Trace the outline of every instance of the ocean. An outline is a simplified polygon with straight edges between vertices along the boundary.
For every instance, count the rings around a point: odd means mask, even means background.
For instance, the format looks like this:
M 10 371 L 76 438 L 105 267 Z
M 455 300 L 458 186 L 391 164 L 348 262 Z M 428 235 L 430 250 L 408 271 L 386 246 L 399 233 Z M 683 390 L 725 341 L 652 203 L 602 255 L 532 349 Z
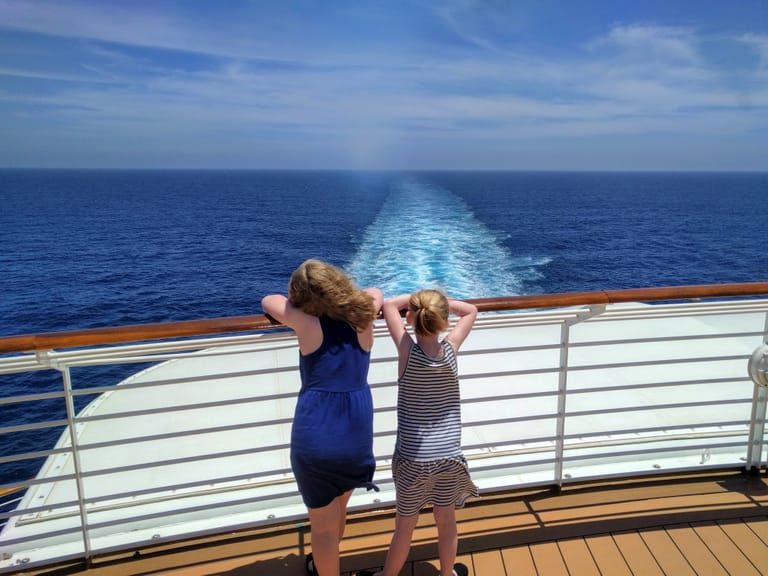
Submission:
M 460 172 L 236 171 L 0 170 L 0 336 L 192 319 L 259 314 L 262 295 L 285 291 L 290 272 L 303 260 L 314 256 L 345 268 L 361 286 L 379 286 L 386 296 L 434 285 L 459 298 L 768 280 L 768 249 L 764 246 L 768 213 L 768 173 Z M 2 434 L 0 457 L 52 447 L 62 428 Z M 62 379 L 54 372 L 0 377 L 0 397 L 60 389 Z M 37 403 L 33 414 L 22 403 L 3 406 L 3 427 L 62 417 L 61 402 Z M 0 485 L 34 476 L 42 461 L 36 459 L 0 465 Z M 136 367 L 101 368 L 78 380 L 83 387 L 93 382 L 117 382 Z

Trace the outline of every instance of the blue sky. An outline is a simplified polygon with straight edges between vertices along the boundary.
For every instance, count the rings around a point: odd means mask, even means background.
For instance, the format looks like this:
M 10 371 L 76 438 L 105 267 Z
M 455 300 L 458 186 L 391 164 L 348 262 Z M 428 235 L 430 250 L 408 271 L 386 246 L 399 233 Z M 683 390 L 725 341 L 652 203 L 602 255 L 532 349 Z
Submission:
M 337 1 L 0 0 L 0 167 L 139 168 L 259 168 L 597 170 L 768 170 L 768 0 L 617 0 Z

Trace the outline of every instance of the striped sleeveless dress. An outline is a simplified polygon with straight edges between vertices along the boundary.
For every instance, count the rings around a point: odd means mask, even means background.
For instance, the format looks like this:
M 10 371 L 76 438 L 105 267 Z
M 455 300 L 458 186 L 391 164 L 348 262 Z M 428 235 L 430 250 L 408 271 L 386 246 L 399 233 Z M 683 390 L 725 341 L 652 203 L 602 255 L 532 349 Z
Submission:
M 415 515 L 425 505 L 462 507 L 468 497 L 479 495 L 477 489 L 471 479 L 466 461 L 461 451 L 461 412 L 457 362 L 453 346 L 446 340 L 441 340 L 443 355 L 439 358 L 434 358 L 425 353 L 416 342 L 412 341 L 406 366 L 398 381 L 398 425 L 393 467 L 397 501 L 397 513 L 403 516 Z

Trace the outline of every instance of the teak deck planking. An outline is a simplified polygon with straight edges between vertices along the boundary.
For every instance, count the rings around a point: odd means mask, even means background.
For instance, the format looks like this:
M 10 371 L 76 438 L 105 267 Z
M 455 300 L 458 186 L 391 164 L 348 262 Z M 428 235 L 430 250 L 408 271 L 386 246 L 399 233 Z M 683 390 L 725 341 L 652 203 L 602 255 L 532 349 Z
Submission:
M 550 489 L 526 490 L 482 496 L 457 512 L 459 535 L 459 559 L 469 567 L 470 576 L 576 576 L 733 575 L 744 576 L 768 574 L 768 483 L 763 476 L 726 472 L 568 485 L 558 492 Z M 304 556 L 311 548 L 309 526 L 301 524 L 271 527 L 95 558 L 90 570 L 78 565 L 39 568 L 18 574 L 102 576 L 148 575 L 167 576 L 304 576 Z M 361 569 L 376 569 L 382 565 L 394 523 L 391 509 L 373 512 L 351 513 L 341 551 L 343 576 L 351 576 Z M 429 510 L 421 514 L 409 559 L 402 576 L 439 576 L 435 529 Z

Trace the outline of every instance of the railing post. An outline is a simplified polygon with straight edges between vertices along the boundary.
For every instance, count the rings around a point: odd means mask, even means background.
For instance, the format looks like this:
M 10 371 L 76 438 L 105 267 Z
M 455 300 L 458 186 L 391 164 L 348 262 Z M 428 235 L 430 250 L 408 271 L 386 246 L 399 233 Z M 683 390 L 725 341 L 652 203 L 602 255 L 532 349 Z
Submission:
M 566 398 L 567 383 L 568 349 L 571 322 L 567 321 L 561 325 L 559 369 L 557 404 L 556 439 L 555 456 L 555 481 L 558 488 L 562 488 L 564 447 L 565 420 Z
M 85 497 L 78 444 L 77 432 L 75 422 L 76 415 L 72 390 L 71 376 L 69 366 L 59 366 L 54 361 L 51 366 L 60 371 L 62 376 L 69 434 L 72 452 L 73 468 L 75 479 L 79 512 L 82 529 L 82 534 L 84 549 L 84 557 L 87 568 L 91 566 L 92 554 L 88 525 Z
M 558 390 L 555 457 L 555 479 L 558 489 L 562 488 L 564 456 L 564 441 L 566 418 L 566 408 L 570 329 L 574 325 L 584 320 L 598 315 L 604 312 L 606 307 L 602 305 L 591 305 L 588 310 L 579 312 L 573 317 L 563 322 L 561 326 Z

